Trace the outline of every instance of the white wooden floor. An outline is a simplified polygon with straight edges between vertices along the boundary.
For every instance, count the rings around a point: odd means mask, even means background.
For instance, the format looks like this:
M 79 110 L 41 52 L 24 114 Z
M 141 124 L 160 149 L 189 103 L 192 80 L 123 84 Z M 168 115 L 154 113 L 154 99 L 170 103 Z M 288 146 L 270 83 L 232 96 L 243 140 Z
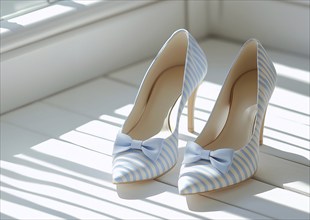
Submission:
M 43 100 L 1 116 L 1 219 L 156 219 L 263 219 L 267 218 L 284 219 L 309 219 L 310 208 L 309 169 L 310 152 L 309 141 L 309 83 L 309 59 L 267 49 L 274 61 L 279 75 L 277 85 L 267 112 L 264 134 L 265 143 L 261 148 L 259 169 L 253 178 L 231 188 L 216 192 L 187 196 L 178 195 L 177 180 L 185 142 L 196 137 L 186 131 L 186 108 L 182 120 L 179 161 L 172 171 L 155 180 L 118 186 L 111 184 L 111 153 L 115 136 L 130 110 L 140 83 L 150 60 L 133 65 Z M 205 81 L 199 89 L 196 107 L 196 132 L 200 131 L 207 120 L 228 70 L 241 45 L 221 40 L 212 39 L 201 42 L 209 61 L 209 71 Z

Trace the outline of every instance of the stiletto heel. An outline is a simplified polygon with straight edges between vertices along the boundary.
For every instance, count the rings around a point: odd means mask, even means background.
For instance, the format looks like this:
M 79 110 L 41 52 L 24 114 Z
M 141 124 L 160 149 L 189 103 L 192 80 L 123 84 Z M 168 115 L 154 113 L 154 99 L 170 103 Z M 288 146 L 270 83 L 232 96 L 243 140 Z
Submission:
M 155 58 L 148 69 L 140 87 L 132 110 L 118 134 L 114 143 L 113 154 L 113 162 L 112 179 L 113 183 L 125 183 L 153 179 L 167 172 L 175 165 L 178 158 L 178 131 L 180 118 L 185 105 L 192 93 L 198 85 L 205 77 L 207 69 L 207 61 L 204 53 L 195 40 L 186 30 L 182 29 L 177 31 L 168 39 Z
M 188 131 L 191 133 L 195 132 L 194 131 L 194 114 L 195 102 L 197 94 L 197 89 L 198 91 L 199 85 L 193 92 L 188 101 Z
M 214 190 L 236 184 L 249 178 L 254 174 L 258 167 L 259 153 L 259 144 L 262 144 L 264 123 L 263 121 L 267 106 L 275 86 L 276 78 L 276 72 L 271 60 L 262 46 L 257 40 L 251 39 L 246 42 L 240 51 L 239 55 L 229 72 L 207 123 L 195 141 L 189 141 L 186 146 L 184 154 L 184 158 L 180 173 L 178 184 L 180 194 L 188 194 L 197 193 Z
M 263 145 L 263 135 L 264 125 L 266 113 L 266 111 L 263 117 L 261 126 L 260 130 L 260 134 L 259 145 Z

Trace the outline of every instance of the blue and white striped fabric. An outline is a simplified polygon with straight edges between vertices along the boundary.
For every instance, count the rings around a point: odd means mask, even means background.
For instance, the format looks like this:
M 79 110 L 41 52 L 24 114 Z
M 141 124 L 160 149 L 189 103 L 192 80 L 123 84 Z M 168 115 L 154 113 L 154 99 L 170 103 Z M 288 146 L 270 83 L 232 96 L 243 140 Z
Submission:
M 205 77 L 207 70 L 207 61 L 204 53 L 194 38 L 185 29 L 180 29 L 173 33 L 171 37 L 169 38 L 161 49 L 151 65 L 154 63 L 165 49 L 167 44 L 178 34 L 184 34 L 188 41 L 184 72 L 181 99 L 179 103 L 176 125 L 174 131 L 171 131 L 171 135 L 163 141 L 161 152 L 156 161 L 154 161 L 147 157 L 141 150 L 131 149 L 124 152 L 113 154 L 113 172 L 112 179 L 113 183 L 125 183 L 153 179 L 163 174 L 171 169 L 176 163 L 178 156 L 178 130 L 181 114 L 188 99 L 194 90 Z M 147 71 L 146 75 L 141 85 L 141 87 L 148 76 L 149 71 Z
M 192 164 L 182 165 L 179 178 L 178 185 L 180 194 L 189 194 L 209 191 L 233 185 L 249 178 L 253 175 L 257 169 L 259 160 L 259 140 L 260 130 L 269 100 L 274 90 L 277 74 L 272 62 L 261 44 L 256 39 L 251 39 L 246 42 L 241 50 L 249 43 L 255 42 L 257 47 L 257 58 L 258 86 L 257 103 L 258 109 L 253 134 L 251 139 L 248 144 L 235 152 L 231 166 L 227 173 L 220 173 L 208 160 L 201 160 Z

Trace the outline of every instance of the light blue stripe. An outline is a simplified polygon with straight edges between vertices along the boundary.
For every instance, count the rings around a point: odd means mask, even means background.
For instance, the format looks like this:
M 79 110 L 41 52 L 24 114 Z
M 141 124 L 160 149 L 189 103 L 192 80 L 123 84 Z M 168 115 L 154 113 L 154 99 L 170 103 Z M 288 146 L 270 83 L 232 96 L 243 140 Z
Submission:
M 246 161 L 243 157 L 240 156 L 242 155 L 237 154 L 237 158 L 238 156 L 242 161 L 244 164 L 243 166 L 241 163 L 241 167 L 242 167 L 246 168 L 244 167 L 245 165 L 248 169 L 250 173 L 246 172 L 245 172 L 247 175 L 248 176 L 252 175 L 251 174 L 251 170 L 248 163 Z M 246 169 L 244 170 L 246 171 Z
M 264 82 L 269 85 L 268 88 L 268 92 L 272 91 L 274 86 L 274 85 L 270 80 L 268 77 L 260 77 L 259 82 L 259 83 Z
M 267 68 L 268 66 L 269 71 L 268 71 L 264 74 L 269 74 L 274 76 L 274 82 L 276 79 L 276 69 L 274 67 L 273 63 L 268 56 L 264 50 L 263 48 L 263 53 L 260 49 L 259 51 L 259 55 L 258 57 L 259 61 L 261 61 L 266 64 Z
M 195 66 L 196 66 L 197 70 L 201 72 L 202 72 L 204 65 L 202 62 L 204 61 L 198 56 L 194 54 L 196 53 L 192 53 L 191 55 L 190 53 L 190 59 L 193 59 L 197 61 L 196 65 L 192 65 Z
M 250 175 L 250 173 L 248 173 L 246 168 L 237 160 L 234 160 L 241 168 L 246 177 Z M 238 154 L 238 156 L 242 161 L 242 159 Z
M 195 174 L 194 173 L 192 174 L 187 175 L 191 177 L 192 178 L 187 180 L 191 182 L 191 183 L 188 187 L 187 185 L 187 189 L 191 189 L 190 191 L 191 193 L 195 192 L 199 192 L 200 190 L 199 185 L 198 187 L 197 179 L 199 183 L 200 182 L 201 182 L 200 180 L 196 178 Z M 203 185 L 205 184 L 203 183 L 202 183 Z
M 162 155 L 165 157 L 163 157 L 167 165 L 167 167 L 171 167 L 174 163 L 175 160 L 173 159 L 169 153 L 166 148 L 163 148 L 163 152 L 166 153 Z M 168 161 L 166 157 L 170 158 L 169 159 L 169 163 Z
M 260 74 L 260 78 L 266 78 L 270 84 L 270 85 L 274 86 L 275 82 L 272 76 L 273 75 L 267 74 L 263 74 L 265 75 Z M 263 72 L 267 71 L 266 67 L 264 66 L 266 65 L 261 65 L 261 68 L 260 66 L 259 71 Z
M 134 162 L 131 160 L 124 159 L 123 158 L 122 163 L 128 163 L 133 165 L 133 166 L 129 168 L 130 167 L 126 167 L 126 168 L 128 171 L 129 172 L 133 175 L 131 176 L 134 176 L 135 179 L 139 179 L 136 177 L 135 176 L 135 175 L 133 171 L 131 170 L 134 169 L 136 171 L 137 171 L 138 174 L 140 178 L 143 178 L 142 173 L 143 171 L 146 175 L 147 176 L 152 177 L 145 171 L 137 168 L 140 166 L 136 163 L 132 163 Z M 117 165 L 121 167 L 120 168 L 125 166 L 122 165 Z M 133 168 L 134 166 L 136 168 Z
M 150 178 L 154 176 L 156 176 L 156 174 L 158 174 L 159 171 L 157 166 L 154 163 L 155 172 L 157 173 L 154 173 L 153 170 L 150 165 L 149 162 L 146 162 L 147 161 L 149 160 L 147 159 L 146 158 L 143 154 L 142 156 L 146 159 L 143 160 L 142 159 L 142 158 L 138 156 L 139 154 L 135 155 L 131 155 L 133 159 L 135 159 L 142 163 L 143 163 L 143 167 L 138 166 L 141 168 L 139 169 L 143 169 L 144 171 L 144 169 L 149 171 L 151 174 Z M 145 160 L 147 160 L 145 161 L 144 161 Z
M 248 148 L 248 150 L 251 154 L 254 159 L 255 159 L 255 163 L 258 164 L 257 158 L 256 155 L 257 153 L 252 150 L 254 149 L 251 149 L 252 145 L 251 146 L 251 141 L 246 148 L 247 150 Z M 254 167 L 255 168 L 256 168 L 255 164 Z
M 247 152 L 245 152 L 243 148 L 242 150 L 241 148 L 240 153 L 246 157 L 249 161 L 251 165 L 252 169 L 249 170 L 255 170 L 255 167 L 251 157 L 249 156 Z
M 188 77 L 190 76 L 188 74 L 187 77 L 185 79 L 187 83 L 184 84 L 184 88 L 186 86 L 188 89 L 188 93 L 186 94 L 190 94 L 194 85 L 195 85 L 195 83 L 192 77 Z M 188 98 L 187 96 L 186 99 Z
M 194 76 L 190 77 L 189 77 L 191 81 L 188 81 L 189 87 L 190 85 L 191 91 L 195 90 L 193 89 L 196 88 L 197 84 L 197 79 L 196 81 L 195 76 L 193 73 Z M 192 72 L 196 71 L 193 66 L 188 66 L 188 68 L 187 68 L 189 72 Z
M 169 164 L 167 164 L 167 167 L 165 166 L 163 162 L 165 161 L 163 161 L 164 157 L 162 154 L 161 157 L 157 160 L 158 162 L 156 165 L 160 171 L 157 173 L 163 173 L 168 170 Z M 157 165 L 158 163 L 160 166 L 160 167 Z
M 241 182 L 242 178 L 241 174 L 239 170 L 235 164 L 235 163 L 232 163 L 232 169 L 237 173 L 238 177 L 238 178 Z M 235 178 L 235 182 L 233 183 L 237 183 L 236 176 Z M 237 161 L 234 160 L 234 162 L 238 163 L 237 162 Z
M 198 71 L 195 65 L 191 65 L 189 64 L 186 69 L 187 70 L 189 74 L 188 73 L 188 78 L 190 78 L 190 81 L 185 82 L 188 84 L 190 84 L 190 88 L 193 90 L 197 83 L 195 82 L 197 82 L 197 78 L 198 78 L 195 73 Z M 189 57 L 189 61 L 191 61 L 191 59 L 193 58 Z
M 266 78 L 261 78 L 262 81 L 267 85 L 268 85 L 268 91 L 271 91 L 271 88 L 274 86 L 272 85 L 271 84 Z
M 171 136 L 167 139 L 166 140 L 168 146 L 169 144 L 170 148 L 170 149 L 173 153 L 174 159 L 177 159 L 174 157 L 178 155 L 177 143 L 178 139 L 174 136 L 176 135 L 173 135 Z
M 193 63 L 193 67 L 196 71 L 196 72 L 200 71 L 198 72 L 204 72 L 205 70 L 205 66 L 203 66 L 198 63 L 194 64 Z M 198 74 L 193 74 L 196 80 L 196 82 L 201 81 L 201 79 L 199 79 L 204 75 L 200 75 L 200 78 Z M 195 59 L 195 57 L 196 57 L 198 61 L 198 58 L 195 56 L 194 56 L 189 59 Z M 200 59 L 199 62 L 202 62 Z
M 233 181 L 233 183 L 237 183 L 237 181 L 235 176 L 231 171 L 229 172 L 228 173 L 228 174 L 231 178 Z M 228 185 L 230 185 L 229 183 Z
M 221 184 L 221 180 L 220 182 L 219 179 L 215 177 L 212 173 L 207 170 L 209 169 L 204 169 L 199 166 L 198 165 L 197 170 L 201 172 L 202 171 L 207 174 L 203 176 L 205 177 L 206 179 L 208 175 L 209 176 L 213 178 L 219 185 L 221 187 L 223 187 L 222 182 Z M 212 165 L 208 165 L 212 168 L 210 169 L 214 169 L 210 166 Z M 206 166 L 208 166 L 207 164 Z

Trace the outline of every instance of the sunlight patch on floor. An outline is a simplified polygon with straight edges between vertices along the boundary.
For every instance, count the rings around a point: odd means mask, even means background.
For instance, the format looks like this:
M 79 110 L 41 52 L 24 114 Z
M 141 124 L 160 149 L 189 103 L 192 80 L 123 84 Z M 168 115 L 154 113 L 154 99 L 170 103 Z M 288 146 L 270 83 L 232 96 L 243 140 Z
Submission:
M 302 149 L 309 150 L 309 141 L 304 139 L 299 138 L 295 136 L 288 135 L 276 130 L 270 129 L 266 127 L 264 129 L 264 137 L 267 138 L 272 138 L 275 140 L 279 140 L 279 144 L 276 145 L 280 145 L 284 143 L 294 146 L 297 146 Z
M 22 205 L 15 202 L 10 202 L 3 199 L 1 199 L 1 204 L 0 208 L 1 212 L 2 213 L 10 217 L 17 219 L 22 219 L 26 216 L 31 216 L 32 220 L 39 219 L 37 220 L 48 219 L 56 219 L 54 220 L 61 219 L 65 219 L 54 215 L 52 215 L 48 213 L 40 211 L 34 208 L 30 208 L 29 206 Z M 5 192 L 6 191 L 10 191 L 9 189 L 5 187 L 1 187 L 1 191 Z M 16 193 L 17 192 L 13 190 L 12 194 Z
M 255 194 L 254 197 L 257 197 L 266 200 L 275 204 L 275 205 L 279 205 L 283 206 L 283 211 L 285 207 L 290 208 L 294 207 L 294 209 L 301 211 L 305 214 L 309 212 L 310 202 L 309 198 L 298 194 L 293 192 L 289 192 L 290 196 L 289 198 L 286 193 L 285 197 L 282 192 L 282 189 L 276 188 L 263 192 Z
M 107 140 L 114 141 L 117 134 L 119 130 L 119 126 L 112 125 L 111 123 L 107 123 L 102 121 L 97 120 L 93 120 L 75 129 L 78 131 L 98 137 L 103 138 Z
M 291 190 L 305 195 L 309 197 L 310 193 L 310 187 L 309 183 L 308 183 L 301 181 L 292 181 L 288 183 L 285 183 L 283 184 L 284 188 L 288 189 L 292 189 Z M 305 191 L 299 190 L 297 189 L 302 189 Z
M 88 175 L 83 174 L 80 172 L 75 171 L 53 163 L 47 162 L 46 160 L 44 161 L 40 159 L 30 156 L 22 154 L 20 154 L 15 156 L 15 157 L 21 159 L 22 161 L 26 161 L 31 163 L 34 166 L 38 166 L 42 168 L 43 169 L 49 169 L 54 172 L 59 172 L 67 176 L 71 176 L 75 178 L 81 179 L 85 181 L 91 182 L 98 185 L 107 185 L 107 182 L 110 183 L 110 180 L 107 181 L 100 176 L 96 177 Z
M 6 32 L 9 32 L 10 30 L 6 28 L 2 28 L 1 26 L 0 30 L 0 34 L 2 34 Z
M 310 72 L 297 68 L 293 67 L 278 63 L 274 63 L 274 65 L 278 75 L 281 76 L 294 80 L 308 84 L 310 84 L 310 78 L 309 76 Z
M 75 131 L 71 131 L 67 133 L 64 133 L 66 134 L 60 136 L 60 140 L 61 139 L 85 148 L 91 150 L 108 155 L 112 155 L 113 143 L 113 141 L 108 140 L 91 135 L 87 134 L 83 132 Z
M 120 108 L 119 108 L 114 111 L 115 113 L 120 115 L 123 116 L 127 117 L 131 111 L 134 105 L 133 104 L 129 104 L 124 106 Z
M 33 189 L 30 189 L 29 186 L 25 185 L 27 183 L 18 182 L 19 186 L 23 186 L 23 189 L 19 189 L 19 190 L 7 187 L 2 187 L 2 191 L 18 198 L 28 200 L 38 206 L 41 206 L 41 209 L 49 209 L 53 212 L 59 212 L 71 217 L 71 218 L 86 219 L 95 219 L 106 218 L 110 215 L 105 215 L 105 214 L 95 210 L 100 210 L 100 208 L 95 206 L 99 203 L 90 203 L 89 198 L 82 196 L 82 198 L 77 198 L 79 195 L 61 190 L 54 189 L 51 187 L 42 187 L 38 185 L 32 185 Z M 26 216 L 32 216 L 33 213 L 29 214 Z M 46 218 L 41 219 L 54 219 L 44 217 Z
M 111 161 L 107 159 L 104 155 L 97 152 L 91 151 L 79 146 L 71 144 L 61 141 L 55 139 L 51 139 L 46 141 L 31 148 L 33 150 L 52 157 L 73 163 L 72 166 L 78 165 L 94 169 L 102 172 L 103 168 L 111 170 Z
M 116 124 L 121 125 L 125 122 L 125 120 L 120 118 L 105 114 L 104 114 L 98 118 L 100 118 L 100 119 L 107 122 L 111 122 Z

